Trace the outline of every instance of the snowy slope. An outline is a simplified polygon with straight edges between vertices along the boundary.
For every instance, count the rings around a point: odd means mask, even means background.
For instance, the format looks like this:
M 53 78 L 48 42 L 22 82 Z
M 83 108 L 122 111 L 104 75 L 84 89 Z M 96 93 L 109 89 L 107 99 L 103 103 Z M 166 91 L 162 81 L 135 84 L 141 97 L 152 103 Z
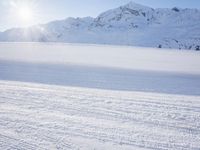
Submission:
M 74 86 L 92 88 L 96 88 L 114 90 L 139 91 L 174 94 L 195 95 L 200 95 L 200 52 L 183 50 L 182 51 L 174 50 L 164 50 L 144 48 L 117 46 L 105 46 L 80 44 L 80 45 L 75 44 L 35 43 L 0 43 L 0 80 L 7 80 L 27 82 L 34 82 L 48 84 L 53 84 L 67 86 Z
M 32 150 L 36 149 L 43 150 L 47 149 L 92 150 L 94 149 L 99 150 L 105 149 L 114 150 L 126 150 L 157 149 L 162 150 L 166 149 L 171 150 L 196 150 L 200 149 L 200 131 L 199 127 L 200 121 L 200 96 L 190 96 L 137 92 L 114 91 L 93 89 L 65 87 L 50 85 L 5 81 L 0 81 L 0 149 L 20 149 Z
M 124 69 L 131 70 L 156 71 L 163 72 L 168 72 L 185 74 L 189 74 L 200 75 L 200 66 L 199 68 L 200 60 L 200 54 L 197 52 L 183 50 L 183 51 L 172 50 L 170 51 L 167 49 L 159 50 L 159 49 L 122 46 L 97 45 L 79 44 L 48 43 L 27 43 L 29 42 L 21 43 L 11 43 L 0 43 L 0 60 L 13 61 L 18 62 L 22 62 L 44 64 L 56 64 L 67 65 L 72 64 L 86 66 L 94 66 L 103 67 Z
M 0 149 L 19 149 L 32 150 L 39 149 L 44 150 L 48 149 L 91 150 L 95 149 L 98 150 L 106 149 L 113 150 L 133 150 L 155 149 L 162 150 L 166 149 L 177 150 L 196 150 L 200 149 L 200 69 L 200 53 L 195 51 L 163 50 L 143 48 L 119 46 L 105 46 L 80 44 L 44 43 L 0 43 Z
M 51 22 L 47 24 L 43 25 L 36 25 L 29 28 L 23 29 L 11 29 L 4 32 L 0 34 L 0 41 L 20 41 L 51 42 L 86 43 L 104 44 L 121 45 L 128 45 L 150 47 L 172 48 L 179 49 L 193 49 L 200 50 L 200 10 L 194 9 L 183 9 L 179 8 L 165 9 L 155 9 L 145 6 L 131 2 L 127 4 L 118 8 L 107 11 L 101 14 L 95 18 L 85 17 L 87 18 L 68 18 L 65 20 Z

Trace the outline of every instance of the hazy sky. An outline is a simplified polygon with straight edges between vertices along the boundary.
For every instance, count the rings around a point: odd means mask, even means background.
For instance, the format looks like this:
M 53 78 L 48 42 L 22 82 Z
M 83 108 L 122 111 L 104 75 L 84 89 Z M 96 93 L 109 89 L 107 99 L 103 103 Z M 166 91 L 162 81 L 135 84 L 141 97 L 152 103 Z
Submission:
M 0 0 L 0 31 L 13 27 L 22 27 L 40 23 L 45 23 L 54 20 L 63 19 L 69 17 L 80 17 L 89 16 L 96 17 L 100 13 L 109 9 L 113 8 L 118 7 L 127 3 L 132 0 Z M 185 8 L 200 8 L 200 0 L 133 0 L 134 2 L 153 7 L 154 8 L 162 7 L 167 8 L 171 8 L 175 6 Z

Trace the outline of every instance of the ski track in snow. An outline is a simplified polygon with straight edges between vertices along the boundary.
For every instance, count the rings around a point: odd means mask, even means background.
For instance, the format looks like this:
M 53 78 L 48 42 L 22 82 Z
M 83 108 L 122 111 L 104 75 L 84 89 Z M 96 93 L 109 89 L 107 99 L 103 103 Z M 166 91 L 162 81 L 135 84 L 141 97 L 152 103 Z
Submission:
M 141 149 L 200 149 L 200 96 L 188 96 L 164 94 L 137 92 L 113 91 L 105 90 L 69 87 L 17 82 L 5 81 L 0 81 L 0 145 L 1 149 Z

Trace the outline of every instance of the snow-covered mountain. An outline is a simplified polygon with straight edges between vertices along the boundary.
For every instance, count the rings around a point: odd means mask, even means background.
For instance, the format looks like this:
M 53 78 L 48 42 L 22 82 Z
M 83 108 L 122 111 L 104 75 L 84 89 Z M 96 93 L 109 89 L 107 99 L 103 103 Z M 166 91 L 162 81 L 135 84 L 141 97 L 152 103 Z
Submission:
M 108 44 L 141 46 L 148 47 L 170 48 L 183 49 L 191 49 L 200 50 L 200 10 L 196 9 L 183 9 L 175 7 L 171 9 L 166 8 L 162 8 L 155 9 L 145 6 L 132 2 L 115 9 L 109 10 L 101 14 L 95 18 L 88 17 L 84 18 L 68 18 L 65 20 L 56 21 L 45 24 L 37 25 L 27 28 L 17 28 L 8 30 L 4 32 L 0 33 L 0 41 L 23 41 L 46 42 L 58 42 L 81 43 Z

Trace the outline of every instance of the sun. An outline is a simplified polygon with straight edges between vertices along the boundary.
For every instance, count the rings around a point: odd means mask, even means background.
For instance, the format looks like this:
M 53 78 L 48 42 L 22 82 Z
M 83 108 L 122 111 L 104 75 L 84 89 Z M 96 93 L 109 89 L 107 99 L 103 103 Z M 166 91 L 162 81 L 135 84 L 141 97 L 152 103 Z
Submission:
M 31 7 L 30 9 L 27 5 L 26 7 L 22 7 L 18 8 L 18 16 L 20 20 L 27 22 L 32 20 L 33 18 L 33 11 L 31 9 Z
M 41 15 L 40 8 L 38 2 L 38 0 L 6 0 L 9 1 L 8 14 L 8 19 L 10 19 L 13 23 L 14 25 L 12 26 L 21 27 L 28 27 L 33 25 L 40 19 Z

